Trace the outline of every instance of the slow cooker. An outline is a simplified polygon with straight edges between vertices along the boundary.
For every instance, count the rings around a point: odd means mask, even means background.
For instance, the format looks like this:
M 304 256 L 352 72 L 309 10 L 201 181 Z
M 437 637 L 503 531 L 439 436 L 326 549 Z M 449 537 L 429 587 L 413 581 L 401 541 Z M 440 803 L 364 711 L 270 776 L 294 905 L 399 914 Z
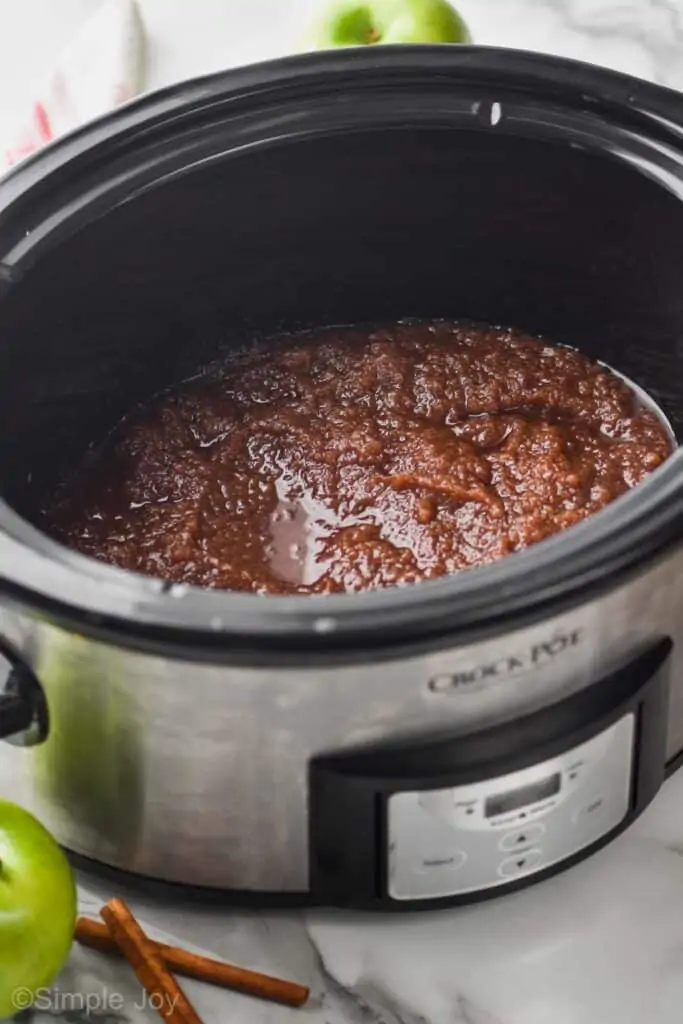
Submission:
M 103 565 L 59 546 L 36 527 L 38 509 L 64 472 L 132 406 L 216 357 L 238 338 L 278 329 L 410 317 L 456 317 L 520 327 L 576 347 L 620 371 L 651 397 L 680 437 L 683 418 L 683 97 L 607 70 L 538 55 L 473 47 L 375 47 L 296 57 L 185 83 L 126 106 L 27 159 L 0 184 L 0 630 L 7 677 L 0 707 L 2 793 L 31 807 L 71 853 L 114 870 L 253 902 L 295 902 L 378 908 L 428 908 L 496 895 L 547 877 L 608 843 L 645 808 L 683 750 L 683 472 L 680 449 L 642 485 L 581 525 L 491 566 L 408 587 L 328 597 L 261 597 L 172 585 Z

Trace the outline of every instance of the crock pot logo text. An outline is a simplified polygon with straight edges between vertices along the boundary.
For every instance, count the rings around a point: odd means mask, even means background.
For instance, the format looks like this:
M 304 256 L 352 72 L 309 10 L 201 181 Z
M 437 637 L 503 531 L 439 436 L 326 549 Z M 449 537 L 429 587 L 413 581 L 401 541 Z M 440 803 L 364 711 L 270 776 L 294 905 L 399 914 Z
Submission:
M 490 680 L 526 672 L 542 666 L 577 647 L 582 638 L 582 631 L 578 629 L 566 634 L 557 634 L 549 641 L 535 644 L 526 652 L 520 654 L 508 656 L 482 663 L 474 667 L 450 674 L 441 674 L 432 678 L 429 683 L 429 688 L 436 692 L 451 692 L 460 688 L 470 686 Z

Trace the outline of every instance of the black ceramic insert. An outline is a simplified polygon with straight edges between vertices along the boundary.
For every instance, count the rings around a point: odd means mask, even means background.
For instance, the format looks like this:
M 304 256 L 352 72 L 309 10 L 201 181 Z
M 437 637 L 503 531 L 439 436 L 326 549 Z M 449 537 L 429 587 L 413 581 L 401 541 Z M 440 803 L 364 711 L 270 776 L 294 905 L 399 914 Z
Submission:
M 683 526 L 683 486 L 678 455 L 630 496 L 568 533 L 488 568 L 412 588 L 344 598 L 273 598 L 194 592 L 177 601 L 155 582 L 129 576 L 62 550 L 27 525 L 65 471 L 135 403 L 193 371 L 251 333 L 314 325 L 412 317 L 470 318 L 545 333 L 619 369 L 660 404 L 679 436 L 683 428 L 683 138 L 683 102 L 676 95 L 610 72 L 551 58 L 466 47 L 391 47 L 286 60 L 183 85 L 140 102 L 70 137 L 23 165 L 0 186 L 0 469 L 6 508 L 0 508 L 0 587 L 25 604 L 46 609 L 79 628 L 157 649 L 182 650 L 197 657 L 268 658 L 271 642 L 279 658 L 377 656 L 399 642 L 443 644 L 539 616 L 613 583 L 678 542 Z M 318 629 L 320 615 L 335 618 L 334 633 Z

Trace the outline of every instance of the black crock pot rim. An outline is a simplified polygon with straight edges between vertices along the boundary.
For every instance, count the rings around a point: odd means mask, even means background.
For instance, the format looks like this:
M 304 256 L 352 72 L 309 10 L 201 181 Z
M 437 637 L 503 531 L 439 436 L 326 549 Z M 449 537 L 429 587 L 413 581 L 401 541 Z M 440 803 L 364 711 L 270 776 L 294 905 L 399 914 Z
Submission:
M 27 156 L 0 178 L 0 188 L 5 194 L 17 185 L 21 191 L 37 172 L 41 177 L 99 140 L 157 120 L 161 122 L 185 109 L 200 109 L 221 99 L 250 94 L 252 90 L 270 91 L 297 78 L 303 83 L 311 76 L 323 74 L 357 78 L 360 73 L 375 74 L 394 72 L 421 74 L 442 72 L 451 76 L 466 75 L 473 84 L 487 84 L 495 75 L 495 85 L 513 83 L 519 88 L 541 86 L 552 92 L 580 98 L 586 103 L 627 105 L 654 120 L 673 121 L 681 134 L 682 96 L 678 91 L 629 74 L 581 60 L 517 48 L 468 44 L 398 44 L 390 45 L 349 47 L 288 55 L 181 80 L 133 98 L 81 126 L 72 129 Z
M 490 566 L 409 586 L 350 595 L 266 597 L 170 585 L 107 565 L 68 550 L 37 530 L 0 500 L 0 590 L 20 605 L 64 620 L 83 632 L 98 632 L 137 642 L 145 638 L 166 650 L 189 642 L 223 653 L 261 645 L 260 654 L 268 659 L 287 649 L 311 653 L 318 648 L 328 654 L 356 645 L 378 647 L 431 637 L 458 643 L 479 630 L 498 629 L 586 598 L 654 559 L 683 538 L 683 453 L 681 449 L 645 482 L 584 523 Z M 489 47 L 440 45 L 361 48 L 286 57 L 181 82 L 142 97 L 56 141 L 15 168 L 0 183 L 0 215 L 16 198 L 70 159 L 111 136 L 181 111 L 263 87 L 269 92 L 298 75 L 397 72 L 497 75 L 566 91 L 572 98 L 635 109 L 658 121 L 683 120 L 683 96 L 617 72 L 565 58 Z

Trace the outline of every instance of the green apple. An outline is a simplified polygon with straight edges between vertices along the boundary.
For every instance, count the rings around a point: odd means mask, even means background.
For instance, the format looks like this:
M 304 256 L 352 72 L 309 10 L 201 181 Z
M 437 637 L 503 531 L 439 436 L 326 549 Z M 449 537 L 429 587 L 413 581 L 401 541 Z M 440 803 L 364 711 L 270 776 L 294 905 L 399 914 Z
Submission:
M 77 909 L 76 888 L 72 872 L 65 854 L 44 826 L 25 810 L 4 800 L 0 800 L 0 1021 L 13 1016 L 21 1009 L 26 1009 L 39 990 L 50 985 L 66 962 L 73 940 Z
M 455 9 L 445 0 L 335 0 L 311 26 L 301 44 L 301 49 L 314 50 L 377 44 L 455 43 L 466 44 L 472 41 L 467 25 Z

